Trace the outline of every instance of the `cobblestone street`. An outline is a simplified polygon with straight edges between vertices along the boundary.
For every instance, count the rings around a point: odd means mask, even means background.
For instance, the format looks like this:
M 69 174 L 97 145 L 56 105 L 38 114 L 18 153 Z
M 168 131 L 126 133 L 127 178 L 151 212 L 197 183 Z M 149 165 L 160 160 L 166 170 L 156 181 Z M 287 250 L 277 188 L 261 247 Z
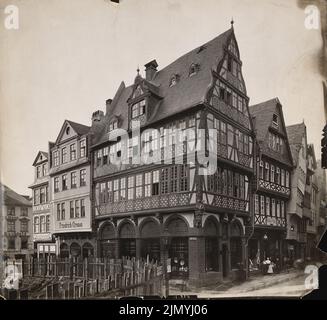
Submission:
M 288 297 L 300 297 L 311 291 L 306 289 L 304 285 L 305 278 L 307 277 L 303 270 L 292 270 L 288 273 L 284 272 L 285 273 L 270 275 L 260 275 L 250 276 L 249 280 L 241 284 L 231 284 L 213 285 L 209 287 L 205 287 L 199 291 L 185 291 L 174 288 L 170 288 L 170 295 L 196 295 L 200 298 L 216 298 L 249 297 L 271 296 Z

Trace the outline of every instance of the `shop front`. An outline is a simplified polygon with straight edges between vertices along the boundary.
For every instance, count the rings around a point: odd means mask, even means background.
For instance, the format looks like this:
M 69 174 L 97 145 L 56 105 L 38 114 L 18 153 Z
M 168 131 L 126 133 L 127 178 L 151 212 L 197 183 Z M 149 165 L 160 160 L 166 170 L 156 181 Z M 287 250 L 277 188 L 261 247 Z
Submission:
M 268 257 L 276 266 L 276 270 L 280 270 L 283 267 L 286 248 L 284 239 L 285 239 L 285 229 L 280 229 L 264 228 L 256 227 L 253 235 L 249 241 L 248 260 L 249 258 L 249 271 L 261 271 L 262 264 Z

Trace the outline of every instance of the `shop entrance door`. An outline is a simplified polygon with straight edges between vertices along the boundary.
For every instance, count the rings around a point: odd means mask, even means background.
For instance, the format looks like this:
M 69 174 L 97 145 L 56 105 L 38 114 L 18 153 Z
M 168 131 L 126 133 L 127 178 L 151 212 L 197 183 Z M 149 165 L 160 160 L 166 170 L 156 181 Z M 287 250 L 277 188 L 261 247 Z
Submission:
M 174 277 L 186 277 L 188 274 L 188 238 L 184 237 L 177 237 L 171 239 L 171 242 L 169 250 L 169 258 L 171 258 L 171 276 Z

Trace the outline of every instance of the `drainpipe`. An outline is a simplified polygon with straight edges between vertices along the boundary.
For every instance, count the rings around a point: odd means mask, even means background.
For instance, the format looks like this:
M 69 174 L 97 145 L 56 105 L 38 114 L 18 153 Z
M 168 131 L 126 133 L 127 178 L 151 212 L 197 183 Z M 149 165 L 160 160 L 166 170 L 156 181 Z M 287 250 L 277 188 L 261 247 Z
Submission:
M 252 189 L 248 191 L 253 195 L 252 200 L 250 196 L 250 200 L 249 207 L 251 218 L 251 231 L 249 235 L 246 239 L 245 247 L 246 253 L 246 265 L 245 263 L 246 271 L 246 279 L 250 278 L 249 277 L 249 251 L 248 249 L 249 245 L 249 241 L 252 237 L 254 233 L 255 218 L 255 214 L 254 209 L 255 211 L 254 204 L 254 195 L 257 191 L 257 161 L 257 152 L 256 154 L 257 148 L 257 143 L 253 143 L 253 151 L 254 159 L 253 163 L 254 169 L 254 174 L 252 179 L 252 183 L 250 183 L 250 188 Z M 259 162 L 261 159 L 261 152 L 260 148 L 258 148 L 259 156 Z M 252 216 L 251 213 L 251 208 L 252 210 Z

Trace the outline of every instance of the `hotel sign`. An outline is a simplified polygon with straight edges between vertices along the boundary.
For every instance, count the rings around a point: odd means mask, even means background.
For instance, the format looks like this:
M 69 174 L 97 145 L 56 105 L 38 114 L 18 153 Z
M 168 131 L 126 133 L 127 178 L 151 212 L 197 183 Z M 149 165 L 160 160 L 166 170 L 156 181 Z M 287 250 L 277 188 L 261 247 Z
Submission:
M 40 205 L 34 205 L 33 207 L 33 211 L 43 211 L 50 210 L 50 204 L 42 204 Z
M 40 234 L 34 233 L 33 236 L 33 240 L 36 241 L 40 241 L 51 240 L 52 238 L 52 237 L 51 233 L 38 233 Z
M 89 220 L 87 219 L 78 219 L 80 220 L 70 221 L 56 221 L 55 224 L 55 232 L 76 232 L 91 231 L 91 225 Z
M 72 221 L 74 222 L 59 222 L 59 228 L 61 229 L 65 229 L 70 228 L 68 229 L 75 228 L 83 228 L 83 224 L 82 222 L 78 222 Z

